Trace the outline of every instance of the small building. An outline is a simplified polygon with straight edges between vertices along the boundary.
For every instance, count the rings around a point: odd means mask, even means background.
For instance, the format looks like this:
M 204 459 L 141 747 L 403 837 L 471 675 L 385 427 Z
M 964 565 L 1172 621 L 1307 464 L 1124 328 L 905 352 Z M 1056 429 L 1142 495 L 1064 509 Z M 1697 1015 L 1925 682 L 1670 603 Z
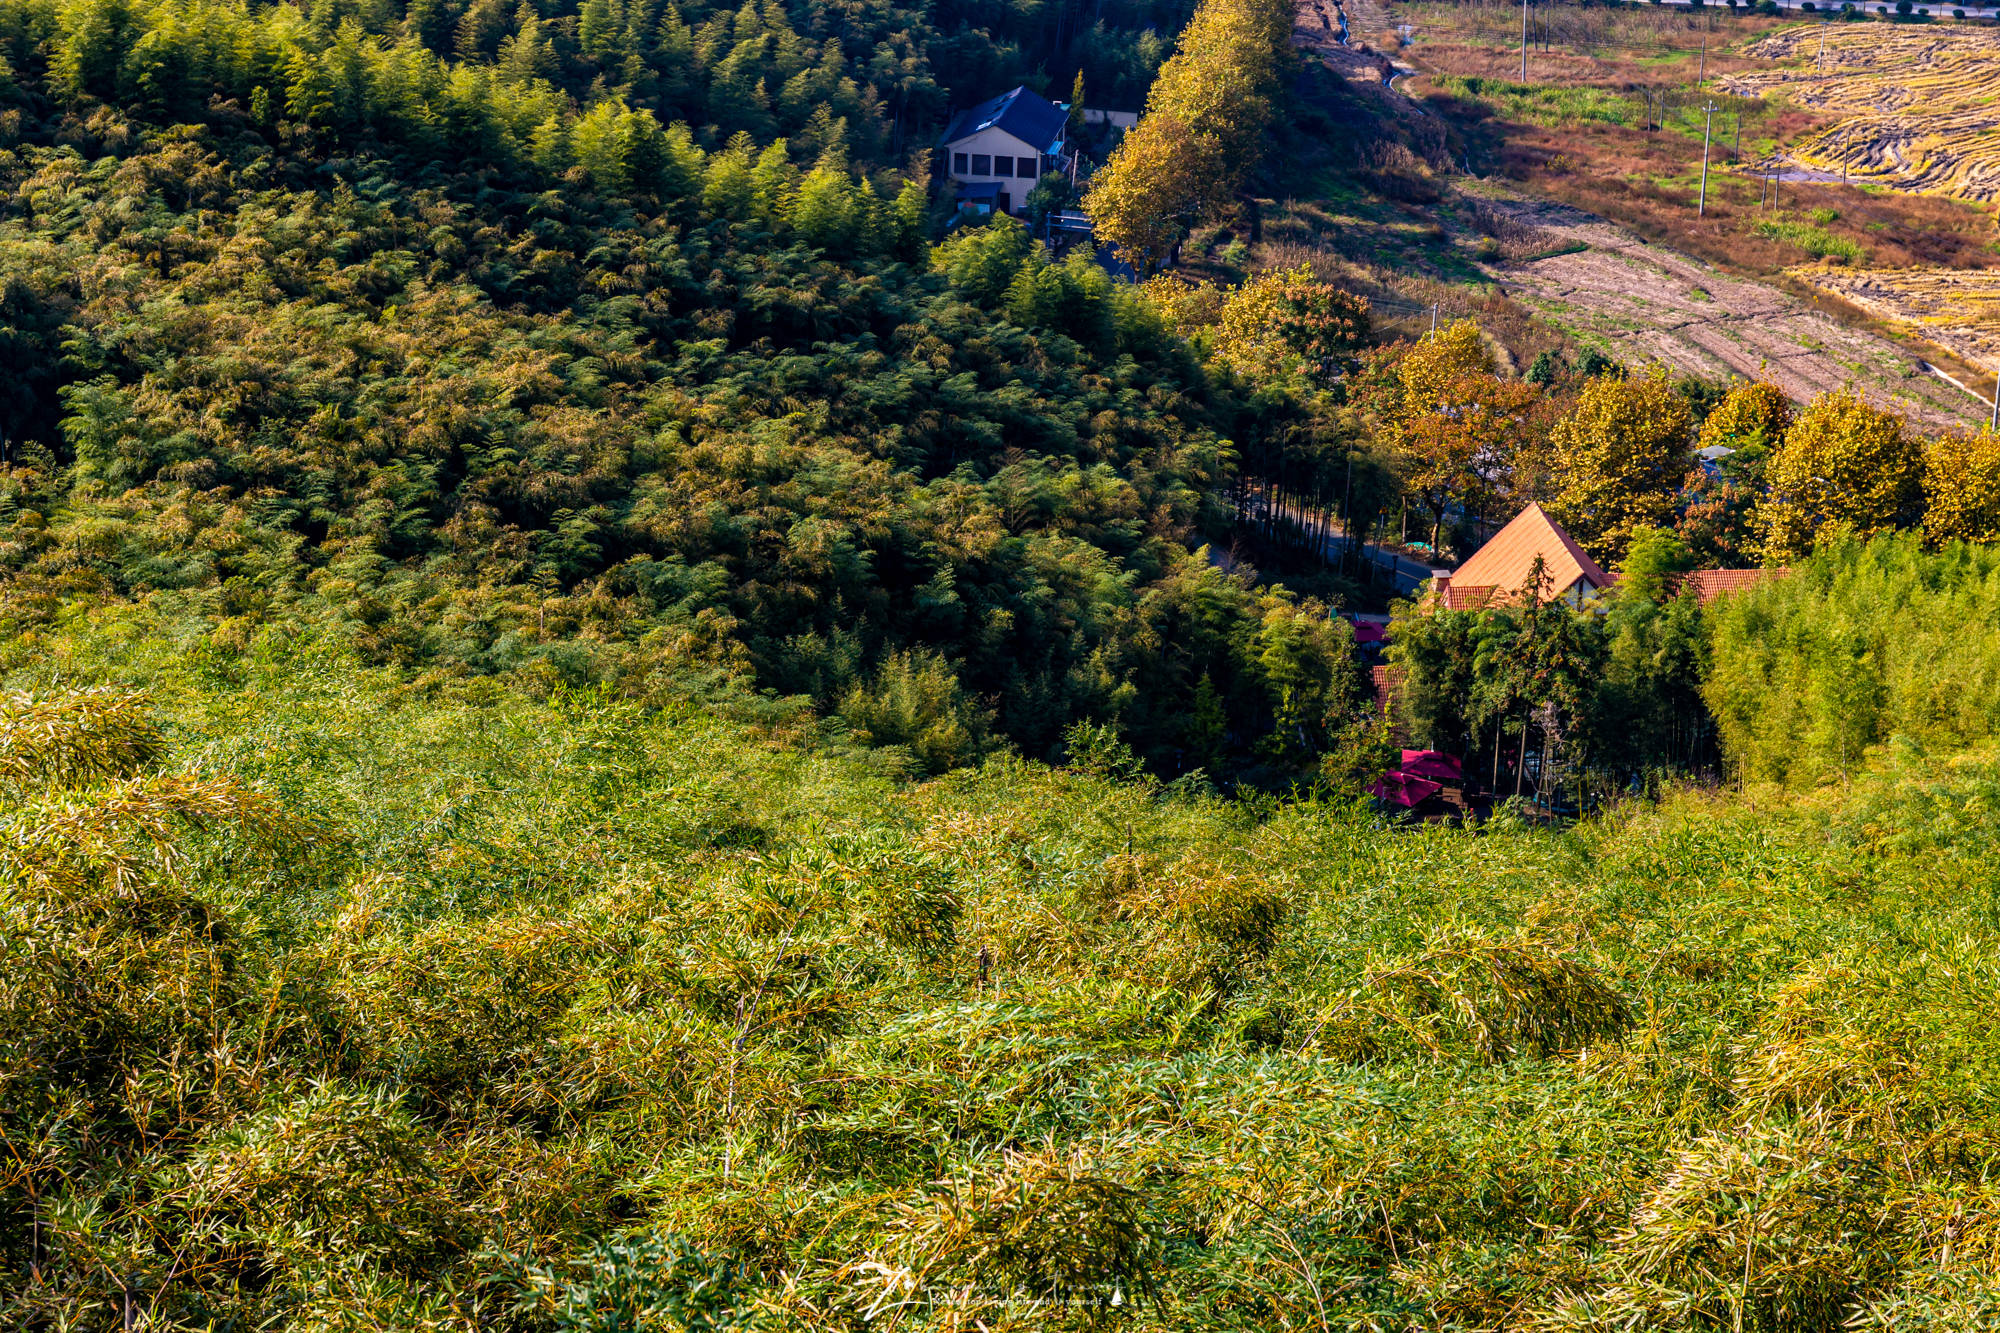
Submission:
M 955 115 L 939 141 L 946 176 L 957 184 L 961 199 L 977 212 L 1014 212 L 1044 173 L 1065 170 L 1068 107 L 1043 98 L 1024 87 L 1019 87 Z
M 1437 571 L 1431 589 L 1446 610 L 1466 610 L 1504 603 L 1515 598 L 1528 582 L 1537 556 L 1541 558 L 1549 583 L 1547 597 L 1579 607 L 1615 583 L 1615 576 L 1602 569 L 1537 503 L 1531 503 L 1455 571 Z
M 1087 126 L 1103 127 L 1121 134 L 1137 126 L 1139 118 L 1139 112 L 1085 107 L 1081 114 L 1082 123 Z
M 1448 610 L 1474 610 L 1515 600 L 1527 583 L 1536 557 L 1541 557 L 1549 583 L 1547 596 L 1579 608 L 1619 582 L 1619 576 L 1602 569 L 1538 504 L 1531 503 L 1455 571 L 1433 571 L 1432 592 L 1439 605 Z M 1679 576 L 1676 591 L 1692 590 L 1704 607 L 1721 597 L 1789 574 L 1785 568 L 1699 569 Z

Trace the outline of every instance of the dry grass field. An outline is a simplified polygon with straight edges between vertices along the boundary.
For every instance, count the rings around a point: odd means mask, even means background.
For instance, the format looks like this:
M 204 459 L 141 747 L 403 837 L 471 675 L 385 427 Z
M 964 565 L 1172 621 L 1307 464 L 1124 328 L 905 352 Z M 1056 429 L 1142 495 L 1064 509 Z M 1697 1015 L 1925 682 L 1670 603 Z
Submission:
M 1911 325 L 1924 337 L 1966 361 L 1990 367 L 2000 366 L 2000 270 L 1965 272 L 1936 269 L 1854 271 L 1814 268 L 1800 271 L 1799 276 L 1809 284 L 1879 318 Z
M 2000 179 L 2000 30 L 1964 24 L 1815 23 L 1707 8 L 1538 6 L 1530 11 L 1529 81 L 1520 81 L 1520 8 L 1485 0 L 1390 0 L 1401 57 L 1420 72 L 1398 84 L 1444 128 L 1451 161 L 1500 195 L 1525 195 L 1592 215 L 1565 229 L 1591 244 L 1590 253 L 1529 262 L 1505 252 L 1493 270 L 1508 293 L 1581 341 L 1614 342 L 1690 369 L 1770 370 L 1797 390 L 1846 377 L 1924 417 L 1962 417 L 1978 405 L 1917 369 L 1926 360 L 1981 392 L 1992 392 L 2000 340 L 1983 273 L 2000 265 L 1992 205 Z M 1701 207 L 1704 107 L 1714 104 L 1705 207 Z M 1760 168 L 1774 162 L 1785 168 L 1774 199 Z
M 1718 89 L 1742 97 L 1781 97 L 1810 110 L 1837 118 L 1837 122 L 1786 147 L 1783 156 L 1802 167 L 1904 190 L 1990 202 L 2000 188 L 2000 29 L 1965 25 L 1867 26 L 1797 27 L 1753 42 L 1743 54 L 1766 67 L 1731 72 L 1716 81 Z

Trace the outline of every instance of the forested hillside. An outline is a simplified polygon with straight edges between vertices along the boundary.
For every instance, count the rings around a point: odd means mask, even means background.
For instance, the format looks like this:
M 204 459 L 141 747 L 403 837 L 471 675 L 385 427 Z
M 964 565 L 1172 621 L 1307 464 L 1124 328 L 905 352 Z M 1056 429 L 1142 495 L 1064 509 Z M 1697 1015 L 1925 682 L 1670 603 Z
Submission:
M 1015 226 L 959 232 L 937 250 L 920 149 L 950 101 L 1070 60 L 1117 98 L 1142 89 L 1175 13 L 1116 7 L 985 14 L 819 8 L 537 10 L 6 3 L 0 11 L 8 63 L 0 250 L 8 360 L 0 521 L 5 616 L 29 625 L 88 599 L 161 598 L 229 645 L 323 621 L 346 626 L 366 658 L 446 675 L 534 665 L 566 681 L 795 695 L 937 770 L 976 756 L 994 738 L 1047 755 L 1075 717 L 1121 713 L 1133 742 L 1157 765 L 1275 773 L 1308 768 L 1353 694 L 1335 631 L 1283 594 L 1224 578 L 1191 551 L 1220 523 L 1218 484 L 1264 422 L 1197 364 L 1148 303 L 1083 256 L 1056 265 Z

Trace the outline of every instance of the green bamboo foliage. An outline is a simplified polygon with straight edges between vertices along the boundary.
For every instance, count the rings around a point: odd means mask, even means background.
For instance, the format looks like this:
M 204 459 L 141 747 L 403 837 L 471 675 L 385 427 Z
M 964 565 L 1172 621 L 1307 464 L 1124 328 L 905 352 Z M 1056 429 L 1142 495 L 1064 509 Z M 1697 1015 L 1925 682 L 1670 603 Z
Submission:
M 1502 818 L 1480 833 L 1381 827 L 1366 811 L 1306 800 L 1252 805 L 1148 777 L 1112 734 L 1078 732 L 1066 770 L 1006 756 L 916 782 L 869 754 L 836 752 L 781 713 L 735 720 L 700 705 L 648 710 L 601 694 L 438 683 L 359 663 L 333 640 L 190 662 L 152 609 L 113 609 L 57 639 L 3 639 L 11 715 L 88 736 L 149 735 L 144 754 L 94 749 L 103 770 L 17 786 L 0 831 L 0 1323 L 117 1328 L 129 1300 L 156 1328 L 681 1329 L 1308 1327 L 1976 1328 L 2000 1251 L 2000 1027 L 1988 897 L 2000 776 L 1990 754 L 1890 746 L 1833 793 L 1682 791 L 1553 833 Z M 48 681 L 62 671 L 125 684 L 78 694 Z M 49 763 L 19 724 L 7 743 Z

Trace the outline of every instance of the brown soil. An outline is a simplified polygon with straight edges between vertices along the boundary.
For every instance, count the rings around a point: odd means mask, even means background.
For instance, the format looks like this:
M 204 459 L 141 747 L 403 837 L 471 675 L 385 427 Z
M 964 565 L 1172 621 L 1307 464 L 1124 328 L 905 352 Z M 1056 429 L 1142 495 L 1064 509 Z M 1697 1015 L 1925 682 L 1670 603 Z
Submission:
M 1626 364 L 1664 363 L 1677 371 L 1713 377 L 1739 376 L 1769 380 L 1797 401 L 1851 382 L 1873 401 L 1934 425 L 1961 424 L 1982 415 L 1970 397 L 1922 371 L 1911 353 L 1865 331 L 1849 328 L 1807 302 L 1763 284 L 1736 278 L 1703 261 L 1644 241 L 1597 215 L 1558 204 L 1514 196 L 1489 186 L 1485 207 L 1568 243 L 1584 243 L 1585 251 L 1495 267 L 1494 276 L 1514 300 L 1570 331 L 1580 344 L 1600 346 Z

